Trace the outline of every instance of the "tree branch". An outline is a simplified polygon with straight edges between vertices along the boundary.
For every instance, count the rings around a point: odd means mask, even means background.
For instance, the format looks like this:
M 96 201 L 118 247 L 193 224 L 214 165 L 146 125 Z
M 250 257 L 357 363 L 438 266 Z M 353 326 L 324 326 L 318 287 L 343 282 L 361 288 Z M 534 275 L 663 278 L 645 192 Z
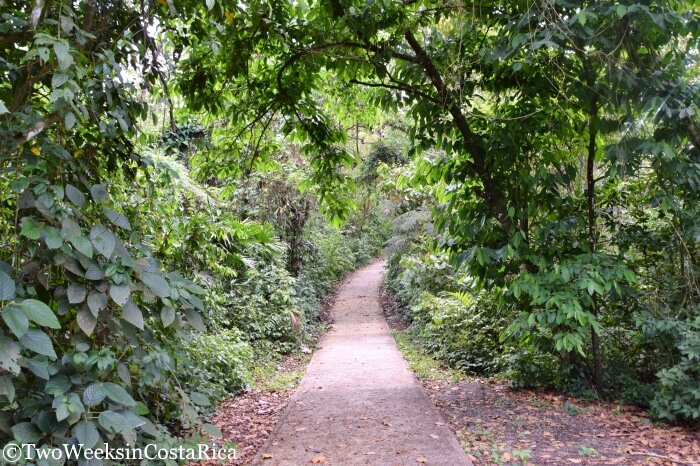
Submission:
M 477 137 L 472 131 L 468 122 L 459 105 L 458 100 L 451 90 L 446 86 L 438 69 L 416 39 L 412 31 L 408 30 L 404 36 L 409 45 L 414 52 L 417 60 L 426 73 L 441 99 L 441 104 L 452 116 L 454 123 L 462 137 L 466 148 L 474 161 L 468 165 L 478 174 L 483 186 L 483 191 L 479 194 L 484 199 L 492 213 L 506 230 L 510 228 L 511 223 L 508 219 L 504 203 L 491 174 L 486 168 L 485 153 Z

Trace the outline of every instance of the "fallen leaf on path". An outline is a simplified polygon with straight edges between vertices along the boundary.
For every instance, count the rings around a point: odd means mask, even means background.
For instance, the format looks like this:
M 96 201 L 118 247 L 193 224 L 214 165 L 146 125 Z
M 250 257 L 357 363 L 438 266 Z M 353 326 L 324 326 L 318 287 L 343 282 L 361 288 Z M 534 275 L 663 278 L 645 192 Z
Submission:
M 582 459 L 578 458 L 568 458 L 567 460 L 572 463 L 577 463 L 575 464 L 582 463 Z
M 418 463 L 427 463 L 427 458 L 423 457 L 420 457 L 416 458 L 416 460 Z
M 271 459 L 275 456 L 273 454 L 269 454 L 265 453 L 263 454 L 262 455 L 262 459 Z
M 372 451 L 365 453 L 367 455 L 376 455 L 376 452 Z
M 325 456 L 318 456 L 311 459 L 311 463 L 321 463 L 325 462 L 326 458 Z
M 430 434 L 430 437 L 434 439 L 439 439 L 439 436 L 434 434 Z

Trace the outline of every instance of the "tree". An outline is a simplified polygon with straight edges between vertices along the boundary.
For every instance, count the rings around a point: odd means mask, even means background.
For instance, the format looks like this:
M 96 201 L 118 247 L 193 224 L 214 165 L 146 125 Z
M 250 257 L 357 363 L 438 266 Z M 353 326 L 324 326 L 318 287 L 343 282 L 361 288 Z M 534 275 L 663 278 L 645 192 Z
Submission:
M 523 309 L 522 318 L 510 330 L 525 339 L 537 336 L 574 361 L 590 338 L 593 356 L 591 374 L 599 390 L 604 386 L 600 338 L 601 305 L 610 308 L 635 281 L 623 253 L 610 243 L 608 224 L 602 224 L 599 193 L 621 176 L 615 168 L 624 159 L 628 172 L 647 158 L 657 159 L 662 142 L 656 137 L 630 138 L 630 128 L 670 125 L 676 128 L 673 153 L 689 138 L 697 144 L 692 91 L 670 95 L 670 82 L 690 86 L 688 57 L 697 53 L 697 13 L 687 2 L 635 3 L 548 1 L 537 5 L 530 2 L 482 2 L 466 5 L 460 2 L 347 2 L 336 0 L 317 4 L 257 2 L 234 7 L 219 5 L 188 11 L 186 27 L 200 27 L 205 16 L 214 20 L 208 38 L 216 47 L 213 53 L 190 43 L 180 86 L 189 103 L 228 115 L 236 128 L 265 130 L 275 114 L 281 116 L 285 134 L 301 136 L 313 161 L 324 198 L 344 181 L 335 168 L 351 159 L 338 145 L 346 138 L 322 109 L 321 74 L 332 73 L 340 86 L 358 85 L 375 90 L 374 104 L 389 108 L 403 108 L 414 121 L 411 131 L 417 150 L 432 147 L 445 150 L 445 158 L 425 168 L 419 182 L 445 181 L 447 187 L 436 219 L 444 232 L 444 245 L 481 279 L 510 283 L 510 303 Z M 658 103 L 669 116 L 660 120 L 652 114 Z M 335 203 L 332 210 L 337 213 L 343 205 Z

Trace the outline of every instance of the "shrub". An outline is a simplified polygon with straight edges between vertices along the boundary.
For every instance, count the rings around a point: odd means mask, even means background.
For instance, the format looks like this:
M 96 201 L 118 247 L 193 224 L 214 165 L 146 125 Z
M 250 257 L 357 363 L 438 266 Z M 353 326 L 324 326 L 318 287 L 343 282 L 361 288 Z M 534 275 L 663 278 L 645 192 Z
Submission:
M 651 404 L 653 414 L 658 417 L 672 420 L 681 419 L 700 421 L 700 315 L 694 319 L 683 323 L 677 347 L 681 355 L 679 363 L 667 369 L 662 370 L 658 373 L 660 388 Z
M 187 359 L 178 365 L 178 374 L 181 381 L 198 391 L 203 392 L 213 400 L 235 393 L 247 387 L 251 380 L 250 372 L 253 358 L 253 352 L 244 335 L 240 330 L 228 329 L 214 333 L 200 335 L 190 341 L 185 347 L 184 355 Z
M 419 304 L 411 308 L 411 317 L 414 326 L 418 327 L 422 345 L 438 358 L 447 362 L 450 366 L 472 374 L 480 374 L 491 375 L 499 372 L 503 369 L 504 355 L 511 349 L 499 341 L 499 335 L 508 322 L 507 316 L 501 315 L 496 302 L 498 290 L 473 295 L 462 293 L 446 293 L 439 297 L 423 292 Z

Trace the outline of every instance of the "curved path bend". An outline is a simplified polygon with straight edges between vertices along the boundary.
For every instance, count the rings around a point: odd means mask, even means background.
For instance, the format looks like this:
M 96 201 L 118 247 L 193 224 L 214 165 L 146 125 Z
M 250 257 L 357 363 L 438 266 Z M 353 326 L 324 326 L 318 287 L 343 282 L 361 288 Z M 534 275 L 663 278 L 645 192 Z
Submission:
M 375 465 L 408 465 L 429 464 L 445 466 L 471 465 L 470 461 L 396 347 L 381 309 L 380 290 L 385 262 L 378 261 L 356 272 L 347 279 L 340 289 L 332 311 L 333 321 L 314 355 L 306 372 L 285 413 L 252 464 L 259 465 L 310 465 L 314 459 L 324 465 L 368 464 Z

